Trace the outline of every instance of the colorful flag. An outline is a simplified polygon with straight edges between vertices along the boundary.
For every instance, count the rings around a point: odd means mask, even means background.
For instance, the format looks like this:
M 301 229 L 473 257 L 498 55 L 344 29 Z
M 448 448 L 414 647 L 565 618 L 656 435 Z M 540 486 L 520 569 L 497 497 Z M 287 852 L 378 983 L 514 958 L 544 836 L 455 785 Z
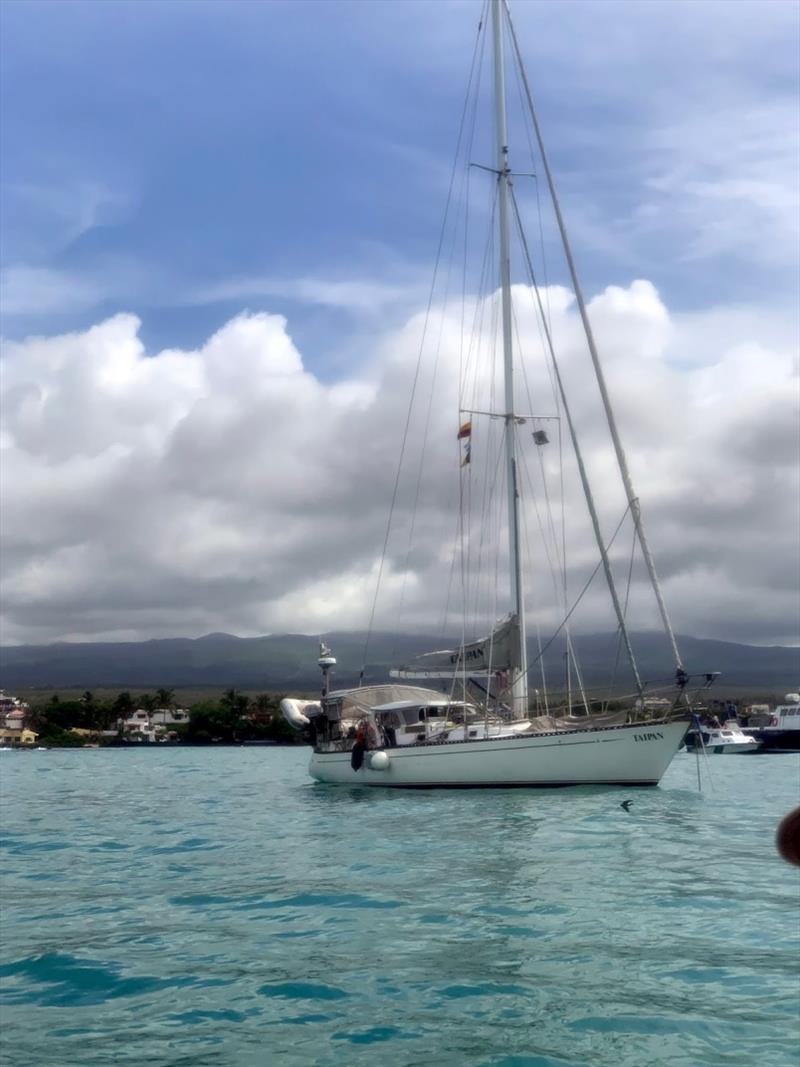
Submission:
M 465 442 L 461 466 L 465 466 L 470 463 L 471 443 L 471 420 L 468 420 L 460 426 L 457 437 Z

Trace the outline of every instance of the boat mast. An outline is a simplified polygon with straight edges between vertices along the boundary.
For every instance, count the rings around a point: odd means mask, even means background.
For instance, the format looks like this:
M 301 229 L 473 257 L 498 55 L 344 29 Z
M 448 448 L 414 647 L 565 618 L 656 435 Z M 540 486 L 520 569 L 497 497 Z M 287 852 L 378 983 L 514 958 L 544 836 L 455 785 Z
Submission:
M 514 413 L 513 351 L 509 235 L 509 200 L 511 177 L 508 159 L 508 146 L 503 45 L 503 0 L 492 0 L 494 56 L 495 108 L 497 150 L 499 246 L 504 366 L 506 463 L 507 467 L 509 549 L 511 584 L 511 599 L 518 622 L 519 640 L 518 669 L 512 673 L 510 681 L 511 705 L 516 715 L 525 716 L 528 710 L 527 661 L 526 629 L 521 571 L 519 498 L 515 448 L 516 419 Z
M 540 130 L 531 92 L 513 25 L 509 16 L 510 33 L 547 182 L 583 327 L 600 392 L 618 465 L 636 532 L 656 600 L 663 627 L 671 647 L 677 670 L 682 675 L 683 665 L 677 643 L 663 596 L 655 565 L 644 530 L 639 499 L 635 491 L 614 415 L 593 333 L 553 179 Z M 495 7 L 507 7 L 507 0 L 494 0 Z

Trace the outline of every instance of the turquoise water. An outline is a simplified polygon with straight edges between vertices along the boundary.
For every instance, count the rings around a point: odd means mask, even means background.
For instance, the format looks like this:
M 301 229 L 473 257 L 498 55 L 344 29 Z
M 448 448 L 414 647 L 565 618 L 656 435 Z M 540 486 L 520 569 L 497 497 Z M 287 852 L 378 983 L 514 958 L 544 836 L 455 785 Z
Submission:
M 306 776 L 307 749 L 206 749 L 159 748 L 2 754 L 2 1063 L 8 1067 L 126 1064 L 225 1067 L 263 1065 L 512 1067 L 798 1065 L 799 871 L 780 860 L 772 842 L 777 820 L 799 802 L 800 764 L 797 755 L 711 757 L 714 790 L 697 794 L 694 756 L 679 754 L 658 790 L 587 789 L 542 791 L 384 792 L 313 785 Z M 618 804 L 628 796 L 634 800 L 629 815 Z

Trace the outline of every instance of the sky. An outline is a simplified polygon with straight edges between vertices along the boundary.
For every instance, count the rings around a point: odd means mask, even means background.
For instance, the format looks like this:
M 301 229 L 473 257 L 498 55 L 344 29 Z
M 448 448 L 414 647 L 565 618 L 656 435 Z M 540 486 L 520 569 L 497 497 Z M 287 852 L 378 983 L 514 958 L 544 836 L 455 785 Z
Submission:
M 87 3 L 7 0 L 0 7 L 0 252 L 2 332 L 2 642 L 9 643 L 364 629 L 369 618 L 406 401 L 413 375 L 480 5 L 470 0 Z M 758 643 L 800 643 L 798 447 L 798 6 L 788 1 L 517 0 L 512 9 L 577 259 L 676 629 L 683 633 Z M 385 573 L 391 622 L 394 587 L 409 627 L 431 627 L 439 615 L 441 561 L 432 547 L 401 571 Z M 562 290 L 568 276 L 553 257 L 549 282 L 567 366 L 579 357 L 574 307 Z M 455 340 L 441 358 L 456 373 Z M 432 493 L 434 512 L 449 494 Z

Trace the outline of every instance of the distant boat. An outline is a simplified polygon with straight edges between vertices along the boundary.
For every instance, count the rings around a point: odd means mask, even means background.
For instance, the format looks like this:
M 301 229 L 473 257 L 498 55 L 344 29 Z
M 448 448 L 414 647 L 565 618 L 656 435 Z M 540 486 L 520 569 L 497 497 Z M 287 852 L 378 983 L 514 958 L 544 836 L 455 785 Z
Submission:
M 460 537 L 463 554 L 451 573 L 467 575 L 477 552 L 508 564 L 508 586 L 494 577 L 504 564 L 491 569 L 490 594 L 509 609 L 487 636 L 424 656 L 391 672 L 396 682 L 331 691 L 327 682 L 336 660 L 329 648 L 319 648 L 324 691 L 320 701 L 285 698 L 280 706 L 289 724 L 303 731 L 313 746 L 309 773 L 321 782 L 390 787 L 544 786 L 586 784 L 656 785 L 681 745 L 691 717 L 690 682 L 679 653 L 644 532 L 638 499 L 631 481 L 552 180 L 506 0 L 491 0 L 491 30 L 481 22 L 477 50 L 490 34 L 494 59 L 494 108 L 495 166 L 480 167 L 492 175 L 485 219 L 493 219 L 496 258 L 488 249 L 482 262 L 499 265 L 500 302 L 486 285 L 487 316 L 497 325 L 497 342 L 484 342 L 478 326 L 473 327 L 476 344 L 464 358 L 476 378 L 460 388 L 449 453 L 439 453 L 461 477 L 460 515 L 470 497 L 472 471 L 484 478 L 473 494 L 486 502 L 482 520 L 493 509 L 470 545 L 466 534 Z M 608 540 L 601 523 L 556 356 L 513 187 L 506 110 L 506 41 L 518 73 L 520 97 L 549 190 L 626 499 L 625 511 L 643 559 L 674 660 L 675 679 L 665 708 L 646 707 L 646 686 L 639 674 L 626 624 L 627 592 L 617 590 Z M 638 706 L 594 715 L 578 669 L 567 625 L 577 602 L 568 605 L 564 532 L 549 534 L 556 601 L 564 615 L 556 633 L 566 638 L 566 696 L 533 719 L 529 717 L 529 675 L 535 664 L 528 664 L 523 558 L 529 531 L 522 520 L 528 465 L 544 464 L 543 451 L 550 442 L 545 422 L 567 442 L 572 444 L 577 472 L 597 545 L 597 574 L 602 567 L 618 627 L 619 643 L 629 661 Z M 527 378 L 521 367 L 522 347 L 515 335 L 516 313 L 512 305 L 510 237 L 512 227 L 520 234 L 518 263 L 524 265 L 531 300 L 536 300 L 556 416 L 535 416 L 522 398 Z M 408 679 L 440 679 L 447 691 L 403 683 Z M 698 686 L 710 685 L 713 675 L 702 675 Z M 494 349 L 503 356 L 495 372 Z
M 694 750 L 702 745 L 709 754 L 745 754 L 758 752 L 761 746 L 760 741 L 744 732 L 736 720 L 729 720 L 720 726 L 713 726 L 701 725 L 698 729 L 693 728 L 686 734 L 685 743 L 687 750 Z
M 752 730 L 753 736 L 761 742 L 761 752 L 800 752 L 800 693 L 790 693 L 785 695 L 783 704 L 776 706 L 771 715 L 768 725 Z

